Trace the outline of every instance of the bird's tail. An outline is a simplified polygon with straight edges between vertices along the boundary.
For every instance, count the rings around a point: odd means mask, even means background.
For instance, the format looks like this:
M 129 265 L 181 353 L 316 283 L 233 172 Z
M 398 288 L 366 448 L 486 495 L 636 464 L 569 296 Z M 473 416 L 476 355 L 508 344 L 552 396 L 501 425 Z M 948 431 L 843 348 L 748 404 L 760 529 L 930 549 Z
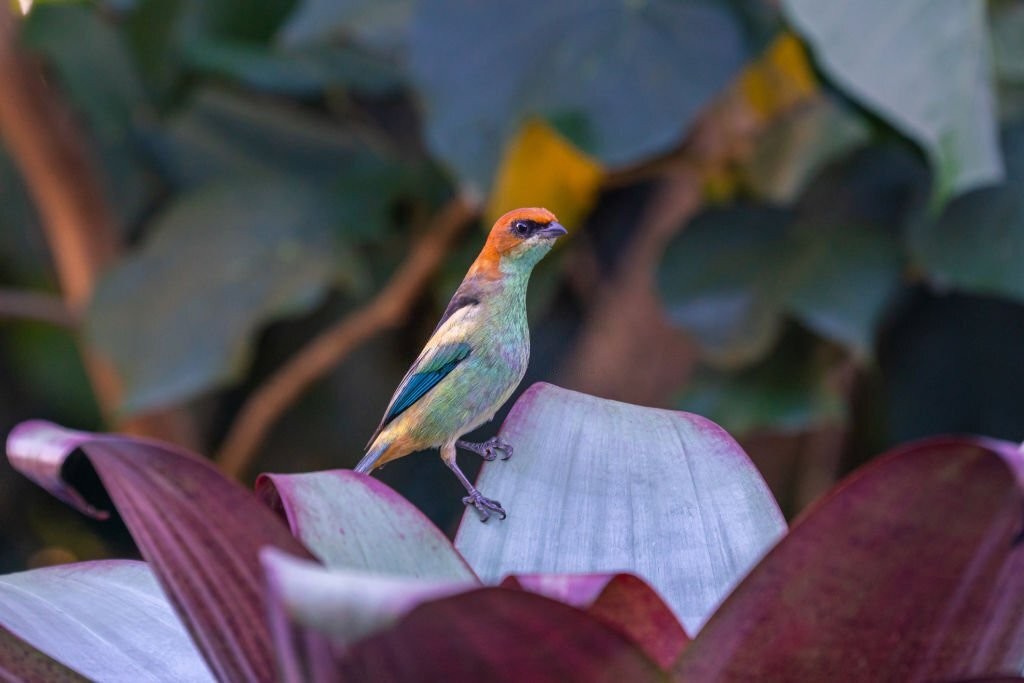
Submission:
M 362 473 L 370 473 L 377 465 L 381 457 L 388 449 L 392 444 L 389 442 L 376 442 L 373 446 L 364 456 L 355 467 L 354 471 Z

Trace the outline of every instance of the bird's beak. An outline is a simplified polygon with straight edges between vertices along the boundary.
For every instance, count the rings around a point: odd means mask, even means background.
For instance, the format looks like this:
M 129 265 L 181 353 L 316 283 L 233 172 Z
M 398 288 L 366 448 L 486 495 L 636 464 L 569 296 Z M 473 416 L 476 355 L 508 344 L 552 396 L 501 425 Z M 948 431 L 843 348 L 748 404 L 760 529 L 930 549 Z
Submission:
M 567 234 L 567 230 L 559 222 L 551 222 L 535 234 L 546 239 L 555 239 Z

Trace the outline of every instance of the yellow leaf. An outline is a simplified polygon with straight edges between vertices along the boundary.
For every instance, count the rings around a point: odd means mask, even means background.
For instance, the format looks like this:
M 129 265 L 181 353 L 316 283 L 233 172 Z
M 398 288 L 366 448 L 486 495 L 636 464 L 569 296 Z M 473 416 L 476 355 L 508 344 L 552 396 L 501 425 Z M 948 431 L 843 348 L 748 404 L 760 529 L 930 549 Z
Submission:
M 813 97 L 818 92 L 818 85 L 805 48 L 796 36 L 791 33 L 784 33 L 773 41 L 764 54 L 745 69 L 740 78 L 740 89 L 746 101 L 757 114 L 766 121 L 804 101 Z
M 525 123 L 506 148 L 487 206 L 486 215 L 490 224 L 506 211 L 523 206 L 540 206 L 551 210 L 571 232 L 584 219 L 596 200 L 605 171 L 599 162 L 579 150 L 550 126 L 541 120 L 531 119 Z

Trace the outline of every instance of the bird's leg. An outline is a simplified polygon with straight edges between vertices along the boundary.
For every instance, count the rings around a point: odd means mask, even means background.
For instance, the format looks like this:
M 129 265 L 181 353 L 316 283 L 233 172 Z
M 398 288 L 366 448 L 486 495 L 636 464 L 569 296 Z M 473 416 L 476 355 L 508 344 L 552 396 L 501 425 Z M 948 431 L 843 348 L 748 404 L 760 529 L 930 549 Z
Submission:
M 486 441 L 478 443 L 461 440 L 456 442 L 456 446 L 474 452 L 481 456 L 485 461 L 494 461 L 500 454 L 502 460 L 507 460 L 513 455 L 513 446 L 499 436 L 494 436 Z
M 484 497 L 473 485 L 463 473 L 456 462 L 456 453 L 455 444 L 450 443 L 441 447 L 441 458 L 453 472 L 466 489 L 469 495 L 461 499 L 465 505 L 474 505 L 483 522 L 487 522 L 492 513 L 499 515 L 501 519 L 505 519 L 507 514 L 499 502 Z

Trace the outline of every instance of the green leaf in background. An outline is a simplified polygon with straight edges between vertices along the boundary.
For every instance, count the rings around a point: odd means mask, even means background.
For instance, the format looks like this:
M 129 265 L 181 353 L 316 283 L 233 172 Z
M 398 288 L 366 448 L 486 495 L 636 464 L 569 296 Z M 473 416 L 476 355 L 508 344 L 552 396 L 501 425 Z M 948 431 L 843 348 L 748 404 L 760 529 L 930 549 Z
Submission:
M 806 250 L 803 270 L 798 282 L 787 298 L 787 308 L 809 327 L 820 334 L 849 348 L 861 359 L 870 356 L 875 334 L 883 313 L 899 285 L 902 259 L 897 241 L 883 230 L 859 226 L 840 226 L 824 232 L 820 226 L 806 226 L 802 241 Z
M 800 431 L 824 422 L 844 419 L 844 400 L 829 380 L 829 372 L 837 354 L 809 334 L 793 328 L 784 335 L 772 353 L 756 364 L 736 372 L 725 372 L 708 367 L 699 368 L 676 405 L 681 409 L 706 416 L 734 434 L 744 434 L 760 427 L 786 431 Z
M 1020 0 L 990 0 L 988 4 L 995 66 L 997 74 L 1000 78 L 1024 84 L 1024 3 Z
M 287 46 L 293 46 L 323 42 L 330 39 L 343 38 L 354 38 L 366 46 L 387 52 L 393 52 L 402 48 L 407 40 L 414 4 L 414 0 L 303 0 L 292 13 L 278 35 L 279 42 Z
M 820 97 L 785 115 L 756 140 L 753 153 L 742 165 L 743 182 L 758 198 L 776 203 L 792 201 L 799 196 L 822 167 L 867 142 L 870 137 L 870 129 L 866 122 L 852 110 L 831 97 Z
M 147 242 L 106 276 L 99 285 L 88 314 L 87 333 L 98 348 L 113 361 L 125 385 L 124 411 L 133 412 L 171 404 L 240 377 L 249 361 L 251 335 L 270 319 L 310 309 L 335 277 L 336 245 L 329 197 L 301 183 L 276 177 L 250 178 L 210 185 L 181 197 L 157 219 Z
M 795 281 L 800 255 L 789 234 L 791 212 L 762 206 L 712 209 L 695 218 L 667 248 L 658 275 L 658 283 L 671 320 L 694 335 L 707 359 L 719 366 L 735 367 L 747 364 L 761 357 L 774 344 L 780 327 L 782 306 Z
M 933 202 L 937 206 L 954 195 L 999 180 L 1003 172 L 997 144 L 994 96 L 984 2 L 905 0 L 895 3 L 884 0 L 785 0 L 783 6 L 790 21 L 810 44 L 820 66 L 839 87 L 923 147 L 935 171 Z
M 176 184 L 190 186 L 243 173 L 274 173 L 317 182 L 330 177 L 347 157 L 366 149 L 343 129 L 295 108 L 211 88 L 198 90 L 193 100 L 163 128 L 151 130 L 151 143 L 166 173 Z
M 726 4 L 709 0 L 631 2 L 626 0 L 571 0 L 566 2 L 478 3 L 464 0 L 421 3 L 413 21 L 410 64 L 425 105 L 427 142 L 435 153 L 453 167 L 462 182 L 485 192 L 490 186 L 502 146 L 530 114 L 547 118 L 583 150 L 612 166 L 636 162 L 666 150 L 680 140 L 698 112 L 738 72 L 745 54 L 740 26 Z
M 328 88 L 350 88 L 373 94 L 383 94 L 397 89 L 401 84 L 397 70 L 386 62 L 348 46 L 315 46 L 299 50 L 284 51 L 255 44 L 217 40 L 195 42 L 187 47 L 186 62 L 193 68 L 235 80 L 252 89 L 278 94 L 305 97 L 318 95 Z
M 945 212 L 935 220 L 923 219 L 912 224 L 909 234 L 910 251 L 914 260 L 927 272 L 929 277 L 938 284 L 977 293 L 1004 296 L 1020 301 L 1024 299 L 1024 176 L 1024 122 L 1003 129 L 1002 145 L 1007 167 L 1007 180 L 996 187 L 983 188 L 962 196 L 948 205 Z

